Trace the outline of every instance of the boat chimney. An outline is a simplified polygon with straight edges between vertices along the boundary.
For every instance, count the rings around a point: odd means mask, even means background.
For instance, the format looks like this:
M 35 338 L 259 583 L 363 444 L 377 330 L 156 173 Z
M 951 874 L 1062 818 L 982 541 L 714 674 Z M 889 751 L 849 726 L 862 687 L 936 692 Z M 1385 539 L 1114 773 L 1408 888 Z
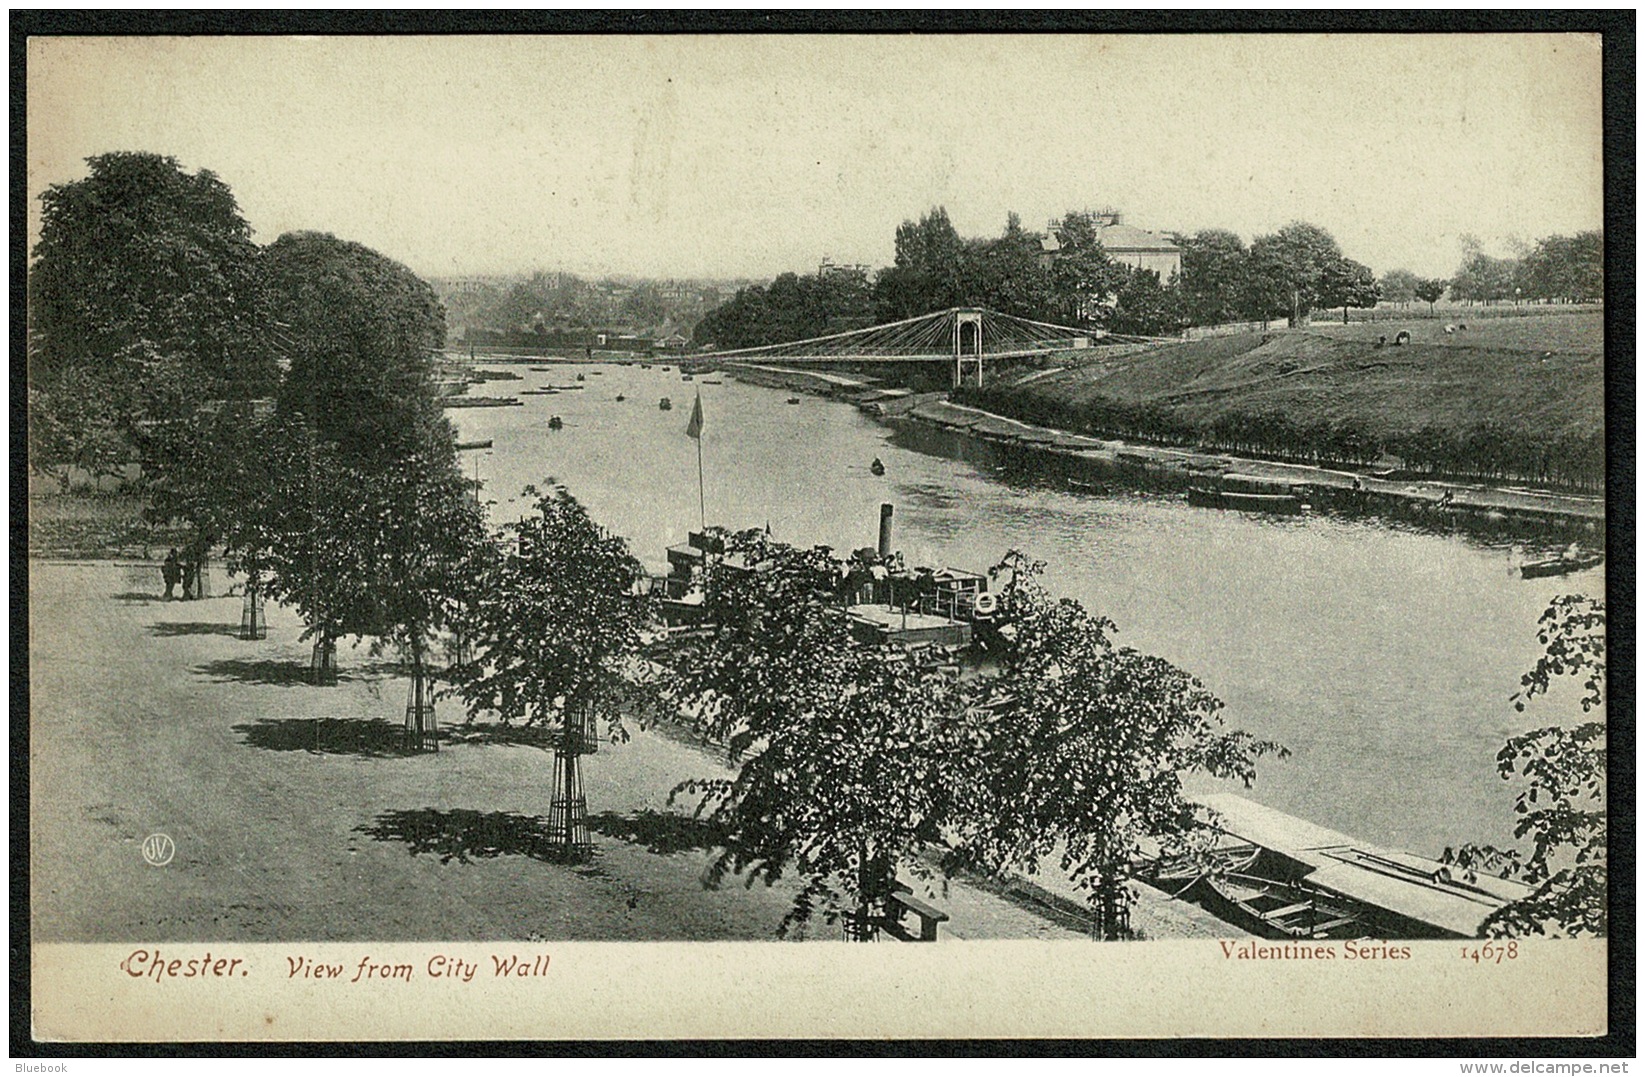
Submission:
M 883 502 L 880 508 L 879 534 L 878 541 L 878 555 L 883 558 L 891 555 L 891 545 L 893 504 Z

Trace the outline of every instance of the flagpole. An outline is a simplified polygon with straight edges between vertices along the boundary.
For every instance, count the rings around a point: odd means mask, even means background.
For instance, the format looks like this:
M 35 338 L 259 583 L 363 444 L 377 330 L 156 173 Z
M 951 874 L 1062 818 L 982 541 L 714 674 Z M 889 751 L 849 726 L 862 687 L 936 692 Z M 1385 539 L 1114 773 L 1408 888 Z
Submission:
M 701 409 L 700 388 L 697 388 L 693 415 L 698 419 L 698 428 L 696 436 L 699 478 L 699 503 L 700 525 L 702 531 L 706 532 L 706 520 L 702 452 L 702 431 L 700 423 Z

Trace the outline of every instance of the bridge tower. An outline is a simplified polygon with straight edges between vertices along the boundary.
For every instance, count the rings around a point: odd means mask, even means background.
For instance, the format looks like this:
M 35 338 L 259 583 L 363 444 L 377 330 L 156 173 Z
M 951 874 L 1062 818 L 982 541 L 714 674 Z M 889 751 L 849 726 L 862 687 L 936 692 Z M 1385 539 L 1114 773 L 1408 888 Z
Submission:
M 953 313 L 952 340 L 954 363 L 953 387 L 957 388 L 965 384 L 964 367 L 968 358 L 975 362 L 976 386 L 981 389 L 983 381 L 983 311 L 979 309 L 956 309 Z

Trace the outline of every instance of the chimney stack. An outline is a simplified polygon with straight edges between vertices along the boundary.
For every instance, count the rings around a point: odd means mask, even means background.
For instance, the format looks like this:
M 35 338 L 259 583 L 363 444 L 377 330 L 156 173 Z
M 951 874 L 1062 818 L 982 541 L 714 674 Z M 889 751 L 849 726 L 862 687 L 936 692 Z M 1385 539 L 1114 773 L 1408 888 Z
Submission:
M 880 510 L 878 553 L 880 557 L 888 557 L 891 553 L 891 542 L 893 507 L 891 503 L 882 503 Z

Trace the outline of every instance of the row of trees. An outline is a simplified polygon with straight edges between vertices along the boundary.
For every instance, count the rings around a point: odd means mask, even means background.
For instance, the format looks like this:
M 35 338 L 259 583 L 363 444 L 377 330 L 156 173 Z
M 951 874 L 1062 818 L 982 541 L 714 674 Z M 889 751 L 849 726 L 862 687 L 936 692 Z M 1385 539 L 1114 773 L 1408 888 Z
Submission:
M 633 672 L 647 609 L 635 558 L 559 487 L 540 495 L 534 515 L 494 535 L 455 464 L 454 440 L 433 384 L 433 359 L 444 339 L 443 313 L 428 287 L 403 267 L 361 246 L 316 233 L 290 233 L 263 249 L 236 243 L 211 264 L 194 217 L 161 211 L 196 185 L 168 158 L 123 155 L 92 159 L 89 178 L 53 191 L 38 259 L 36 333 L 42 394 L 80 376 L 118 389 L 117 432 L 140 454 L 154 514 L 189 521 L 204 542 L 222 545 L 250 588 L 299 609 L 315 642 L 315 669 L 327 672 L 339 636 L 370 637 L 407 657 L 413 689 L 407 720 L 420 745 L 429 739 L 430 650 L 441 633 L 461 641 L 446 676 L 469 707 L 569 727 L 570 716 L 619 718 L 638 692 Z M 770 879 L 791 870 L 806 880 L 792 916 L 841 912 L 871 935 L 899 869 L 923 871 L 919 854 L 956 840 L 957 855 L 983 868 L 1032 867 L 1054 847 L 1094 894 L 1104 934 L 1120 933 L 1129 867 L 1143 837 L 1169 841 L 1191 830 L 1194 814 L 1179 790 L 1183 770 L 1251 778 L 1254 759 L 1274 747 L 1219 728 L 1216 699 L 1169 664 L 1112 646 L 1108 623 L 1044 594 L 1023 558 L 1008 559 L 1001 612 L 1019 627 L 1001 675 L 959 683 L 916 665 L 898 648 L 859 642 L 831 593 L 839 578 L 832 558 L 777 545 L 755 532 L 730 543 L 743 572 L 720 565 L 708 582 L 712 636 L 669 657 L 679 671 L 667 704 L 693 714 L 741 763 L 734 778 L 686 784 L 726 837 L 720 867 Z M 248 234 L 230 196 L 208 176 L 223 233 Z M 104 286 L 89 308 L 64 295 L 90 280 Z M 90 232 L 105 236 L 98 249 L 58 241 Z M 156 369 L 175 373 L 161 388 L 144 380 Z M 135 370 L 124 361 L 132 353 L 155 357 Z
M 832 267 L 815 275 L 780 274 L 768 286 L 754 285 L 739 289 L 731 299 L 710 311 L 696 326 L 692 338 L 698 342 L 713 342 L 718 348 L 733 349 L 812 338 L 873 324 L 874 294 L 865 271 L 849 267 Z
M 1089 212 L 1068 212 L 1044 234 L 1026 230 L 1014 212 L 998 237 L 962 238 L 941 206 L 915 220 L 904 221 L 896 230 L 894 263 L 869 279 L 859 273 L 843 288 L 829 276 L 777 278 L 769 288 L 747 287 L 703 319 L 694 333 L 695 342 L 729 349 L 789 341 L 874 322 L 889 322 L 958 306 L 980 306 L 1024 318 L 1140 336 L 1172 335 L 1185 326 L 1286 317 L 1292 324 L 1304 324 L 1319 309 L 1376 306 L 1382 292 L 1369 268 L 1344 256 L 1329 232 L 1301 221 L 1256 239 L 1248 249 L 1236 234 L 1218 229 L 1170 237 L 1182 250 L 1182 273 L 1162 282 L 1158 273 L 1119 263 L 1103 249 L 1099 217 Z
M 1284 317 L 1292 325 L 1307 324 L 1316 310 L 1343 308 L 1345 320 L 1348 308 L 1373 308 L 1381 299 L 1381 290 L 1370 268 L 1345 256 L 1330 233 L 1310 223 L 1294 222 L 1271 234 L 1258 236 L 1248 248 L 1237 234 L 1219 228 L 1172 236 L 1183 252 L 1182 297 L 1184 316 L 1189 325 L 1211 325 L 1244 320 L 1263 321 Z
M 825 552 L 789 549 L 756 532 L 733 537 L 706 580 L 710 632 L 662 655 L 675 674 L 650 694 L 636 664 L 648 611 L 636 560 L 559 487 L 538 496 L 535 515 L 494 534 L 455 464 L 454 440 L 433 385 L 433 357 L 443 338 L 443 315 L 429 288 L 396 262 L 328 235 L 295 232 L 262 249 L 197 232 L 198 218 L 150 205 L 210 192 L 225 235 L 247 234 L 227 192 L 149 154 L 92 158 L 89 179 L 54 190 L 36 259 L 40 305 L 31 311 L 31 406 L 79 377 L 118 395 L 113 432 L 140 452 L 155 513 L 188 520 L 206 542 L 222 543 L 250 586 L 296 607 L 307 622 L 322 673 L 339 635 L 367 636 L 400 649 L 411 665 L 414 732 L 423 743 L 430 647 L 444 632 L 456 635 L 458 659 L 446 674 L 470 708 L 570 725 L 572 714 L 621 720 L 641 696 L 696 721 L 738 764 L 734 775 L 680 785 L 721 837 L 717 873 L 804 880 L 791 922 L 824 911 L 872 935 L 899 872 L 920 878 L 931 856 L 989 871 L 1033 871 L 1052 858 L 1087 889 L 1103 936 L 1123 933 L 1129 874 L 1145 846 L 1186 847 L 1203 823 L 1180 785 L 1192 771 L 1251 782 L 1257 760 L 1281 748 L 1223 726 L 1216 697 L 1168 662 L 1114 645 L 1112 624 L 1039 585 L 1040 566 L 1012 553 L 993 570 L 1002 621 L 995 671 L 956 682 L 893 646 L 859 640 L 837 601 L 838 566 Z M 68 238 L 99 229 L 105 245 L 77 248 Z M 1588 750 L 1594 735 L 1578 729 L 1562 750 Z M 1533 735 L 1513 755 L 1530 759 L 1546 740 Z M 63 289 L 96 288 L 82 310 Z M 1552 675 L 1569 664 L 1550 647 Z
M 1459 431 L 1431 426 L 1400 432 L 1375 431 L 1352 419 L 1300 424 L 1281 411 L 1225 413 L 1209 420 L 1185 416 L 1164 402 L 1119 400 L 1100 395 L 1069 403 L 1014 389 L 1006 382 L 980 389 L 968 386 L 952 391 L 955 400 L 1026 422 L 1097 436 L 1176 445 L 1197 445 L 1205 449 L 1312 464 L 1365 467 L 1390 454 L 1401 458 L 1409 469 L 1435 477 L 1526 481 L 1598 491 L 1605 481 L 1605 445 L 1602 433 L 1549 437 L 1545 432 L 1520 429 L 1488 420 Z
M 1476 236 L 1463 237 L 1463 259 L 1449 283 L 1452 299 L 1460 302 L 1491 304 L 1508 301 L 1535 301 L 1594 302 L 1602 298 L 1604 290 L 1603 235 L 1598 230 L 1544 237 L 1531 246 L 1521 243 L 1513 256 L 1502 258 L 1485 255 Z
M 668 284 L 651 280 L 588 280 L 567 272 L 541 273 L 510 282 L 473 282 L 444 293 L 450 325 L 470 338 L 486 333 L 519 340 L 621 326 L 643 330 L 667 324 L 689 327 L 720 300 L 718 287 L 706 284 Z
M 335 639 L 347 634 L 403 644 L 421 686 L 428 641 L 450 619 L 452 598 L 483 528 L 478 506 L 459 474 L 453 432 L 441 409 L 433 372 L 445 332 L 443 311 L 429 287 L 404 267 L 364 247 L 318 233 L 290 233 L 263 249 L 254 244 L 229 190 L 208 171 L 188 176 L 172 158 L 122 152 L 90 158 L 87 179 L 49 188 L 30 277 L 30 450 L 34 467 L 138 461 L 153 518 L 185 521 L 203 545 L 221 545 L 250 588 L 299 608 L 308 624 L 320 673 L 330 671 Z

